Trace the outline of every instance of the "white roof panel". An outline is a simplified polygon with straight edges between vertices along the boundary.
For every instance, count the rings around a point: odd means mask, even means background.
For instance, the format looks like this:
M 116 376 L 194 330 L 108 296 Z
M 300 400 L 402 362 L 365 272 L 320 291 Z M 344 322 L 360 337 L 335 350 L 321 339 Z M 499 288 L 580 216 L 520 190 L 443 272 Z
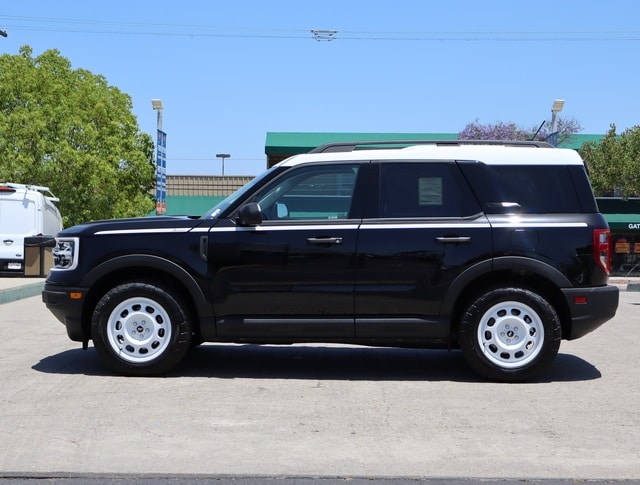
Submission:
M 478 161 L 488 164 L 554 165 L 558 164 L 567 165 L 583 165 L 583 161 L 575 150 L 558 148 L 522 147 L 495 145 L 471 145 L 439 146 L 438 145 L 416 145 L 403 148 L 388 149 L 357 150 L 345 152 L 331 152 L 295 155 L 278 164 L 284 166 L 292 166 L 305 163 L 324 161 L 393 160 L 471 160 Z

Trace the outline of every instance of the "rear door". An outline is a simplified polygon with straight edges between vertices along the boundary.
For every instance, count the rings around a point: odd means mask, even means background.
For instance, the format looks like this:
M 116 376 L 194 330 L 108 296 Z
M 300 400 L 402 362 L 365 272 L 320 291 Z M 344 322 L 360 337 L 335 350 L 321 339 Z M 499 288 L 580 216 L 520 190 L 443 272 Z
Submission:
M 369 199 L 363 222 L 359 233 L 355 300 L 356 322 L 356 336 L 364 338 L 413 338 L 446 341 L 449 334 L 449 322 L 439 318 L 441 304 L 450 284 L 462 272 L 477 262 L 490 259 L 492 243 L 490 226 L 455 162 L 411 161 L 375 163 L 372 168 L 375 190 Z

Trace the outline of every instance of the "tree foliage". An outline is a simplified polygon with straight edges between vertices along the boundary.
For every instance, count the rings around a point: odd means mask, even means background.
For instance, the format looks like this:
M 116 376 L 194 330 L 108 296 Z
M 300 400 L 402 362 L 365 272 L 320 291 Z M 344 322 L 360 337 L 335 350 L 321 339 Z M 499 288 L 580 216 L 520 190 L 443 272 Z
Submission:
M 0 181 L 47 186 L 61 199 L 59 205 L 66 226 L 93 220 L 144 215 L 154 207 L 150 192 L 154 184 L 153 143 L 149 135 L 141 132 L 132 111 L 132 98 L 109 85 L 104 77 L 82 69 L 72 69 L 70 62 L 56 50 L 49 50 L 34 58 L 30 47 L 24 46 L 16 56 L 0 55 L 0 177 Z
M 494 124 L 482 124 L 477 118 L 474 122 L 468 123 L 458 136 L 459 139 L 474 140 L 514 140 L 521 141 L 528 140 L 545 141 L 550 134 L 551 121 L 546 121 L 540 126 L 536 126 L 529 128 L 523 128 L 513 123 L 498 122 Z M 580 132 L 582 128 L 579 122 L 573 118 L 569 119 L 558 117 L 557 123 L 558 139 L 558 143 L 568 142 L 573 134 Z
M 625 198 L 640 195 L 640 125 L 627 129 L 619 137 L 616 133 L 616 127 L 613 123 L 604 138 L 599 142 L 588 142 L 583 145 L 580 152 L 588 168 L 592 185 L 597 196 L 621 196 Z
M 481 124 L 478 119 L 468 124 L 465 127 L 458 135 L 458 139 L 475 140 L 526 140 L 530 138 L 532 134 L 527 131 L 520 128 L 515 123 L 510 123 L 498 122 L 494 124 Z

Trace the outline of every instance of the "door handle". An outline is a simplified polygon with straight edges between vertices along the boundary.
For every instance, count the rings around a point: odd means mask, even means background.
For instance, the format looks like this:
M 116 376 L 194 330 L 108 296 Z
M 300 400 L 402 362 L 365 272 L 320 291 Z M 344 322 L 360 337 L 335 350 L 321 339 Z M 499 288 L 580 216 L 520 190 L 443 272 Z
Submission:
M 199 250 L 199 254 L 202 260 L 206 262 L 207 260 L 208 262 L 208 236 L 201 236 L 200 241 Z
M 311 238 L 307 238 L 307 243 L 315 245 L 338 245 L 343 243 L 343 237 L 313 237 Z
M 450 237 L 435 237 L 436 242 L 441 244 L 450 245 L 469 244 L 471 241 L 471 237 L 461 237 L 454 236 Z

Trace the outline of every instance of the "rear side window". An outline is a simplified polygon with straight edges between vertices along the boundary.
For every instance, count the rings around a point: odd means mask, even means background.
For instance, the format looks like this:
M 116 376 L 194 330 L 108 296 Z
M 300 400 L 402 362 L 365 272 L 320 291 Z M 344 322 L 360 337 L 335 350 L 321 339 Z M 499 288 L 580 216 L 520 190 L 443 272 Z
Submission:
M 460 166 L 481 203 L 484 211 L 490 213 L 571 213 L 582 212 L 574 185 L 567 166 L 545 165 L 488 165 L 476 162 L 461 162 Z
M 421 162 L 390 162 L 381 164 L 380 173 L 378 216 L 385 218 L 463 217 L 478 214 L 480 209 L 461 173 L 455 163 Z

